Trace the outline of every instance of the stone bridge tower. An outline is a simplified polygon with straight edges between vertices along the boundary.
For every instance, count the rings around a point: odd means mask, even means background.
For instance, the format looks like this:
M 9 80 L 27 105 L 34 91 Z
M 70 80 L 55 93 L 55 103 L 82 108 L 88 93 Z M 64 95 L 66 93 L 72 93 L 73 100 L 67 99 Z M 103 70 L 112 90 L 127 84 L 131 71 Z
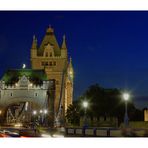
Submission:
M 47 27 L 46 33 L 39 47 L 37 44 L 37 39 L 34 35 L 31 50 L 31 65 L 33 70 L 39 70 L 44 69 L 46 74 L 47 74 L 48 79 L 54 79 L 56 84 L 55 93 L 55 100 L 54 104 L 55 112 L 57 113 L 59 106 L 59 102 L 61 97 L 62 102 L 61 104 L 64 112 L 63 112 L 65 115 L 68 106 L 71 104 L 72 104 L 73 96 L 73 70 L 72 61 L 71 57 L 69 61 L 68 56 L 68 50 L 66 44 L 66 39 L 64 34 L 63 39 L 63 41 L 61 46 L 60 47 L 56 39 L 53 28 L 49 27 L 48 29 Z

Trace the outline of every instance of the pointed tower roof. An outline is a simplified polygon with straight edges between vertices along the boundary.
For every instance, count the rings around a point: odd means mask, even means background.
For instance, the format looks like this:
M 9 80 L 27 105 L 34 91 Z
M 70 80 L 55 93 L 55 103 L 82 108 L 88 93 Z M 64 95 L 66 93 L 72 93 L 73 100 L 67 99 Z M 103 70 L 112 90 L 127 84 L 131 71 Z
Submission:
M 62 45 L 61 49 L 66 49 L 67 51 L 66 40 L 66 36 L 64 34 L 63 39 Z
M 32 49 L 37 49 L 37 39 L 34 34 L 32 44 Z
M 74 71 L 72 63 L 72 58 L 70 56 L 70 60 L 68 66 L 68 70 L 67 68 L 68 71 L 68 75 L 71 77 L 69 77 L 72 81 L 74 77 Z
M 54 29 L 49 26 L 46 31 L 46 33 L 43 39 L 39 49 L 38 51 L 39 55 L 43 55 L 44 49 L 44 48 L 47 44 L 51 44 L 53 46 L 54 52 L 56 56 L 60 56 L 61 54 L 60 49 L 58 43 L 54 34 Z
M 73 70 L 72 60 L 71 56 L 70 59 L 69 65 Z

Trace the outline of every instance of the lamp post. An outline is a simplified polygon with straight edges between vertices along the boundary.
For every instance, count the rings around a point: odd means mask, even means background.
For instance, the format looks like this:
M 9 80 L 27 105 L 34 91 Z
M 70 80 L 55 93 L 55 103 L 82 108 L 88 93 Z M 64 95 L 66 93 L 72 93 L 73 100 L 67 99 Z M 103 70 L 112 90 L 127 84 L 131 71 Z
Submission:
M 82 104 L 84 108 L 84 125 L 86 126 L 87 125 L 86 112 L 86 111 L 88 107 L 88 102 L 87 101 L 83 101 L 83 104 Z
M 45 127 L 47 125 L 46 122 L 47 124 L 46 116 L 48 112 L 47 109 L 44 109 L 43 114 L 44 112 L 44 123 Z
M 43 122 L 43 110 L 38 111 L 40 112 L 40 119 L 39 117 L 40 120 L 39 121 L 41 126 Z
M 129 120 L 127 110 L 127 102 L 129 99 L 130 95 L 127 93 L 123 93 L 123 98 L 125 102 L 125 110 L 124 123 L 125 127 L 128 127 Z
M 33 112 L 33 127 L 35 127 L 35 123 L 37 112 L 35 109 Z

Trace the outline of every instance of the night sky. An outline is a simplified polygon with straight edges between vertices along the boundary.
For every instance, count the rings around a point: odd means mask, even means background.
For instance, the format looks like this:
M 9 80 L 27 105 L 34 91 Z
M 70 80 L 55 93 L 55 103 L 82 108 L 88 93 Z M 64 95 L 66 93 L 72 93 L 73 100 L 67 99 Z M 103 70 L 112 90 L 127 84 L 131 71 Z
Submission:
M 9 12 L 0 12 L 0 78 L 6 70 L 10 68 L 21 68 L 23 63 L 27 63 L 27 68 L 30 68 L 30 49 L 32 42 L 32 38 L 34 34 L 37 36 L 38 42 L 40 44 L 47 28 L 50 24 L 54 28 L 57 39 L 61 47 L 62 39 L 62 35 L 66 35 L 68 51 L 73 60 L 73 64 L 75 72 L 74 91 L 75 100 L 80 95 L 92 84 L 98 83 L 101 86 L 107 88 L 118 88 L 128 90 L 132 93 L 135 104 L 139 107 L 148 107 L 148 12 L 128 12 L 92 11 L 86 12 L 82 11 L 68 12 L 60 11 L 54 12 L 50 11 L 38 12 Z

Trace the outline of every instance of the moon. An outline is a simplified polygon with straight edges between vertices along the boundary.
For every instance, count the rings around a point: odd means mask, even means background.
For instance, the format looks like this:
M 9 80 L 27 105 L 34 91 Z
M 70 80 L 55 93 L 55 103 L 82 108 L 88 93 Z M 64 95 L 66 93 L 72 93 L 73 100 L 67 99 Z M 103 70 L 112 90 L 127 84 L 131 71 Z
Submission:
M 22 68 L 25 69 L 26 68 L 26 64 L 23 64 Z

